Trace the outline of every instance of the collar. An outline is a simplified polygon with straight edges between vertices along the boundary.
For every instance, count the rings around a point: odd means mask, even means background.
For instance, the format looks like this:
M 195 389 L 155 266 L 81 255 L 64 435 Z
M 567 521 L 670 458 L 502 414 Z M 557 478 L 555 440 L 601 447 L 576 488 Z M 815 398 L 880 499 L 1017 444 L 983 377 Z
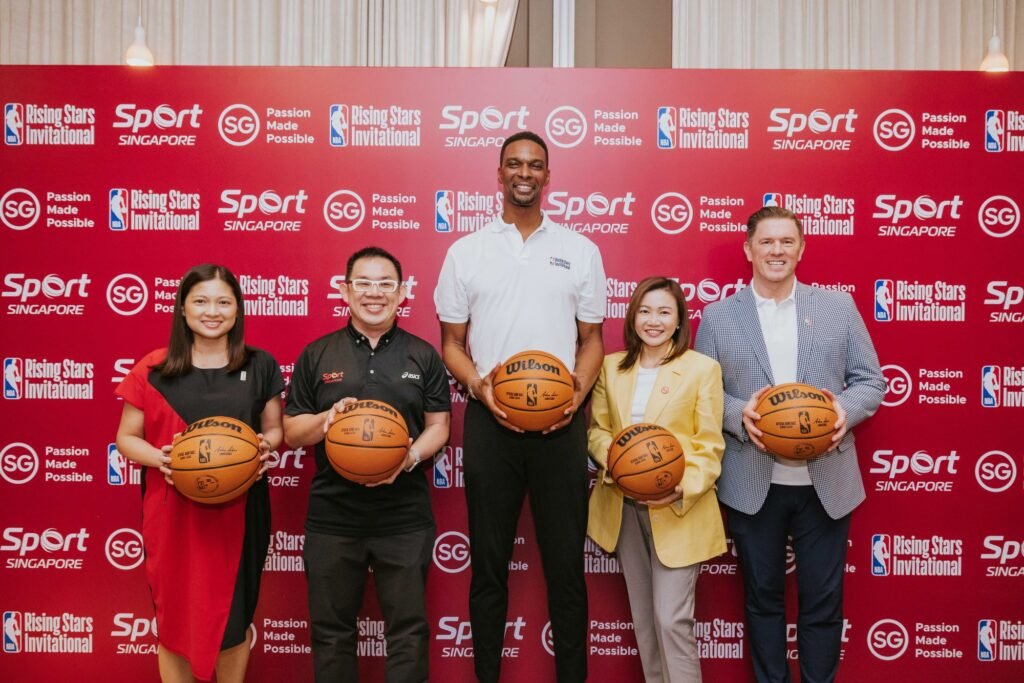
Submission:
M 749 288 L 754 298 L 756 307 L 761 308 L 769 303 L 776 304 L 773 298 L 764 298 L 759 295 L 753 285 L 752 283 Z M 784 304 L 791 301 L 795 303 L 795 295 L 797 288 L 797 281 L 794 279 L 793 287 L 789 294 L 782 300 L 778 302 L 777 306 L 780 307 Z
M 370 340 L 355 328 L 350 318 L 349 322 L 345 328 L 350 336 L 358 346 L 363 346 L 370 348 Z M 397 317 L 391 328 L 382 335 L 379 340 L 376 348 L 382 348 L 388 345 L 397 333 L 399 329 Z
M 491 221 L 490 228 L 495 234 L 517 229 L 514 223 L 504 223 L 501 212 L 498 212 Z M 546 211 L 542 210 L 542 223 L 535 232 L 550 231 L 554 230 L 558 224 L 551 220 Z

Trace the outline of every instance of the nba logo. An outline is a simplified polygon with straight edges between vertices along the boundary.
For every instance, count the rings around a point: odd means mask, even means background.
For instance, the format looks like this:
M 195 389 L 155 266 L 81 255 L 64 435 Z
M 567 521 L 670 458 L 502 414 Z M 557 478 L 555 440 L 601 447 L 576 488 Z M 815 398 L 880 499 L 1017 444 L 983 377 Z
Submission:
M 981 380 L 981 390 L 982 394 L 981 398 L 982 406 L 988 408 L 998 408 L 1000 404 L 1001 371 L 998 366 L 991 365 L 987 365 L 982 367 Z
M 3 651 L 6 653 L 19 653 L 21 650 L 21 613 L 14 611 L 5 611 L 3 614 Z
M 762 207 L 782 207 L 782 197 L 780 193 L 764 193 L 762 200 Z
M 22 398 L 23 382 L 23 364 L 20 358 L 9 357 L 4 359 L 4 387 L 3 394 L 5 399 L 10 399 L 14 400 Z
M 21 145 L 24 141 L 23 134 L 24 118 L 23 105 L 18 103 L 5 103 L 4 128 L 4 140 L 7 145 Z
M 978 622 L 978 647 L 977 656 L 979 661 L 993 661 L 997 658 L 995 652 L 997 644 L 997 637 L 995 633 L 995 621 L 990 619 L 983 619 Z
M 446 450 L 442 450 L 435 458 L 433 464 L 433 479 L 435 488 L 440 488 L 444 489 L 451 488 L 453 475 L 453 465 L 450 454 Z
M 348 105 L 340 104 L 334 104 L 330 106 L 330 123 L 329 138 L 331 146 L 342 147 L 348 145 L 349 123 L 349 116 Z
M 109 228 L 113 231 L 123 231 L 127 230 L 127 191 L 123 188 L 110 189 L 108 202 L 109 214 Z
M 872 536 L 871 545 L 871 574 L 874 576 L 888 576 L 890 572 L 889 565 L 889 535 L 885 534 L 876 534 Z
M 453 231 L 454 209 L 454 193 L 450 190 L 438 190 L 435 194 L 435 231 L 441 233 L 449 233 Z
M 126 459 L 117 449 L 115 443 L 109 443 L 107 449 L 108 466 L 107 469 L 107 480 L 109 485 L 117 486 L 121 486 L 125 484 L 127 479 L 126 472 Z
M 886 279 L 879 279 L 875 281 L 874 292 L 875 296 L 874 305 L 874 319 L 879 322 L 891 322 L 893 319 L 892 310 L 893 300 L 892 293 L 894 288 L 892 280 Z
M 676 144 L 677 118 L 676 108 L 663 106 L 658 108 L 657 117 L 657 147 L 660 149 L 670 149 L 675 148 Z
M 985 150 L 989 152 L 1002 152 L 1005 148 L 1005 112 L 1002 110 L 987 110 L 985 116 Z

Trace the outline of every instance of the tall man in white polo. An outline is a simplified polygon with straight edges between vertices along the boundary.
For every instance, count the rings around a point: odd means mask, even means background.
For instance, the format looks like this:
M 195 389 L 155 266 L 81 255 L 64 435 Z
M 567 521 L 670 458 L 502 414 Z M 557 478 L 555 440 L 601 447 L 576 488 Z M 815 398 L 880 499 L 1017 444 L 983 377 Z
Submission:
M 434 296 L 442 330 L 442 357 L 452 375 L 470 391 L 464 426 L 464 465 L 472 566 L 470 601 L 476 675 L 481 682 L 498 681 L 508 602 L 508 568 L 524 496 L 528 494 L 544 571 L 553 634 L 557 680 L 563 683 L 587 678 L 587 601 L 583 557 L 587 517 L 587 451 L 585 422 L 578 411 L 598 375 L 603 357 L 602 326 L 605 309 L 605 276 L 600 252 L 590 240 L 551 221 L 540 209 L 542 194 L 550 179 L 547 146 L 539 136 L 523 131 L 504 140 L 497 177 L 504 194 L 502 211 L 486 227 L 455 242 L 448 251 Z M 574 373 L 575 396 L 563 419 L 544 433 L 525 433 L 509 424 L 494 400 L 492 382 L 497 368 L 508 357 L 531 348 L 556 355 Z
M 796 563 L 799 610 L 796 630 L 802 683 L 824 683 L 834 681 L 840 660 L 843 582 L 851 511 L 865 499 L 852 431 L 847 431 L 876 412 L 885 392 L 885 382 L 868 331 L 849 294 L 798 283 L 795 272 L 806 246 L 799 217 L 784 208 L 770 205 L 749 216 L 744 251 L 752 266 L 751 286 L 704 309 L 694 348 L 721 363 L 725 397 L 724 432 L 726 447 L 717 495 L 726 509 L 730 534 L 735 542 L 744 582 L 746 614 L 754 672 L 759 683 L 788 683 L 790 679 L 787 651 L 784 591 L 786 537 L 792 534 Z M 834 400 L 838 416 L 831 451 L 809 461 L 796 461 L 770 455 L 764 448 L 754 408 L 767 386 L 797 381 L 819 387 Z

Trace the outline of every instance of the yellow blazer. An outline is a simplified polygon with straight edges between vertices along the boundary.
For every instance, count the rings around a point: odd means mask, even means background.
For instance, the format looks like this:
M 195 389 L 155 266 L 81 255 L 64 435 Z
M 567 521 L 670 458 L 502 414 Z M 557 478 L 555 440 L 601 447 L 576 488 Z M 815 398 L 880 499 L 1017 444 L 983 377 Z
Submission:
M 666 365 L 660 367 L 642 421 L 657 424 L 671 431 L 683 446 L 686 464 L 682 498 L 669 506 L 651 506 L 649 510 L 655 550 L 660 561 L 667 567 L 690 566 L 726 551 L 725 536 L 714 485 L 720 473 L 725 444 L 722 433 L 723 397 L 721 369 L 718 362 L 691 349 Z M 591 423 L 588 434 L 590 455 L 601 468 L 589 504 L 588 535 L 607 552 L 613 552 L 617 545 L 622 516 L 623 494 L 607 473 L 607 454 L 612 438 L 632 422 L 630 412 L 636 381 L 638 364 L 625 374 L 616 367 L 626 352 L 618 352 L 605 357 L 599 378 L 593 390 Z

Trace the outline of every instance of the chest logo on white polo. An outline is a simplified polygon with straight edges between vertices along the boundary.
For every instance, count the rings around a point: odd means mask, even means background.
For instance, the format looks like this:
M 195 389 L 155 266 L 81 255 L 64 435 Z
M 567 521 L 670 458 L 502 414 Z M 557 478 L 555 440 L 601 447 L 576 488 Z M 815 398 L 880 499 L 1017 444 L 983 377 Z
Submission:
M 571 270 L 571 264 L 568 260 L 561 258 L 553 256 L 549 258 L 549 265 L 566 269 L 567 270 Z

